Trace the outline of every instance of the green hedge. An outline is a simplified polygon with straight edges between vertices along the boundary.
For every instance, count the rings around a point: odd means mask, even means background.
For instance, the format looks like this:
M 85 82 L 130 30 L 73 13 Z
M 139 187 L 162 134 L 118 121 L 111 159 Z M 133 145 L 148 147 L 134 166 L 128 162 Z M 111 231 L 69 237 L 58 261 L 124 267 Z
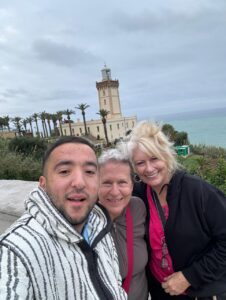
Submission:
M 15 179 L 19 180 L 36 181 L 38 180 L 40 175 L 41 175 L 41 161 L 35 160 L 34 160 L 32 156 L 29 156 L 25 157 L 19 154 L 9 152 L 1 151 L 0 156 L 1 154 L 1 158 L 0 160 L 1 164 L 0 173 L 0 179 Z
M 47 142 L 44 140 L 39 138 L 25 137 L 15 137 L 17 138 L 13 138 L 9 143 L 8 147 L 9 151 L 15 152 L 24 156 L 31 156 L 35 159 L 41 159 L 47 148 Z

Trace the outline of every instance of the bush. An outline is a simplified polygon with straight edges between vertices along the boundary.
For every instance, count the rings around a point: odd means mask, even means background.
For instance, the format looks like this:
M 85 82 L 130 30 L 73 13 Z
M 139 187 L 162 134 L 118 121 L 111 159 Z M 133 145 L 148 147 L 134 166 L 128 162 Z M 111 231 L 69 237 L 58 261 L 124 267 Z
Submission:
M 196 154 L 205 156 L 209 157 L 213 159 L 218 159 L 216 158 L 223 157 L 225 160 L 226 158 L 226 149 L 222 148 L 223 147 L 208 146 L 201 144 L 197 145 L 190 145 L 190 149 L 193 154 Z
M 168 124 L 164 124 L 162 127 L 162 130 L 164 134 L 168 137 L 171 142 L 174 142 L 175 147 L 176 146 L 180 146 L 189 144 L 189 141 L 187 132 L 182 131 L 180 132 L 176 131 L 172 125 Z
M 219 157 L 216 159 L 211 158 L 207 156 L 201 155 L 191 155 L 185 158 L 181 157 L 178 157 L 178 160 L 181 165 L 190 173 L 194 175 L 196 175 L 202 178 L 212 184 L 218 188 L 226 194 L 226 161 L 223 157 Z
M 0 179 L 15 179 L 19 180 L 36 181 L 38 180 L 40 175 L 41 175 L 41 162 L 36 160 L 34 160 L 32 156 L 29 156 L 25 157 L 19 154 L 6 152 L 7 151 L 1 151 L 1 156 L 0 163 L 1 161 L 0 175 Z
M 3 150 L 7 150 L 8 148 L 8 140 L 6 139 L 0 138 L 0 151 Z
M 47 142 L 39 138 L 25 137 L 16 137 L 11 140 L 8 147 L 10 151 L 13 151 L 24 156 L 31 156 L 35 159 L 41 159 L 43 156 L 47 148 Z
M 186 132 L 182 131 L 180 132 L 176 132 L 175 134 L 174 143 L 175 141 L 175 146 L 180 146 L 189 144 L 188 135 Z
M 220 158 L 217 160 L 216 167 L 211 169 L 211 171 L 209 175 L 208 181 L 219 188 L 220 189 L 226 194 L 226 160 L 222 158 Z

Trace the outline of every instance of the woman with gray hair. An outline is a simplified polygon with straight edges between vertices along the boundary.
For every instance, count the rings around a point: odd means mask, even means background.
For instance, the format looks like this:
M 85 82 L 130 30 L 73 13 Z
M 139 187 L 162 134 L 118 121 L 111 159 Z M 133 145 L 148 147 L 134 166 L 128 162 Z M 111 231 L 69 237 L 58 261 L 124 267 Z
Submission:
M 179 168 L 173 146 L 157 124 L 143 121 L 134 128 L 129 138 L 127 145 L 128 152 L 140 181 L 135 184 L 133 194 L 143 199 L 147 208 L 147 232 L 150 255 L 148 269 L 151 273 L 148 277 L 152 300 L 182 299 L 226 299 L 226 198 L 224 194 L 213 186 L 199 178 L 188 174 Z
M 111 232 L 113 237 L 118 254 L 120 271 L 123 281 L 123 287 L 127 293 L 129 300 L 148 300 L 148 287 L 145 268 L 148 260 L 147 247 L 144 239 L 145 233 L 146 208 L 142 200 L 137 197 L 132 197 L 133 181 L 132 166 L 129 159 L 122 153 L 115 149 L 111 149 L 102 153 L 99 159 L 100 178 L 99 201 L 108 211 L 113 223 Z

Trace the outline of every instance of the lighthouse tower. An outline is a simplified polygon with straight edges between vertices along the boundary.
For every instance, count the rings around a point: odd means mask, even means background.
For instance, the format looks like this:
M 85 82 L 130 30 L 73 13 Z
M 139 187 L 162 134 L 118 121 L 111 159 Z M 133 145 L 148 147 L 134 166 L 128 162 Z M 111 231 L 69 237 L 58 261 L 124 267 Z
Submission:
M 118 87 L 119 89 L 119 81 L 117 80 L 112 80 L 111 75 L 111 70 L 105 66 L 101 71 L 102 73 L 102 81 L 98 82 L 96 82 L 96 87 L 98 91 L 99 104 L 99 108 L 102 109 L 109 111 L 108 119 L 120 118 L 122 117 L 120 101 Z
M 121 111 L 121 107 L 119 93 L 119 80 L 112 80 L 111 75 L 111 70 L 105 65 L 101 71 L 102 75 L 102 79 L 100 82 L 96 82 L 96 86 L 98 93 L 99 106 L 99 110 L 104 110 L 109 112 L 107 118 L 106 127 L 103 126 L 102 118 L 95 120 L 86 120 L 87 130 L 90 138 L 92 137 L 102 144 L 106 140 L 106 135 L 105 129 L 107 129 L 108 138 L 110 142 L 114 142 L 125 137 L 128 131 L 133 129 L 136 124 L 137 120 L 136 116 L 123 116 Z M 68 135 L 83 136 L 85 133 L 85 127 L 83 121 L 78 120 L 70 124 L 71 126 L 67 123 L 62 124 L 63 131 L 63 135 Z

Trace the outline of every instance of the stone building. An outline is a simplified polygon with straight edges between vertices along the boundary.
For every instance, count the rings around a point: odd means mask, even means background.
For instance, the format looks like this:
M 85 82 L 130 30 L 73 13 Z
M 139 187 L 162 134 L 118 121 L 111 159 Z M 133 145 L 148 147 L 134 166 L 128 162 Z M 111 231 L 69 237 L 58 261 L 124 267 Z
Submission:
M 136 116 L 126 117 L 122 115 L 120 99 L 119 94 L 119 80 L 112 80 L 111 75 L 111 70 L 105 66 L 102 70 L 102 81 L 96 82 L 96 86 L 98 93 L 99 107 L 96 111 L 103 109 L 108 111 L 109 113 L 107 117 L 107 130 L 108 138 L 110 142 L 114 142 L 114 141 L 125 137 L 126 133 L 134 127 L 137 121 Z M 97 119 L 95 120 L 86 120 L 88 134 L 97 140 L 105 140 L 104 129 L 101 119 Z M 77 120 L 77 122 L 71 123 L 72 134 L 78 136 L 82 136 L 85 134 L 85 130 L 83 121 Z M 70 131 L 69 124 L 64 123 L 66 124 L 62 124 L 63 134 L 66 135 L 70 135 Z

